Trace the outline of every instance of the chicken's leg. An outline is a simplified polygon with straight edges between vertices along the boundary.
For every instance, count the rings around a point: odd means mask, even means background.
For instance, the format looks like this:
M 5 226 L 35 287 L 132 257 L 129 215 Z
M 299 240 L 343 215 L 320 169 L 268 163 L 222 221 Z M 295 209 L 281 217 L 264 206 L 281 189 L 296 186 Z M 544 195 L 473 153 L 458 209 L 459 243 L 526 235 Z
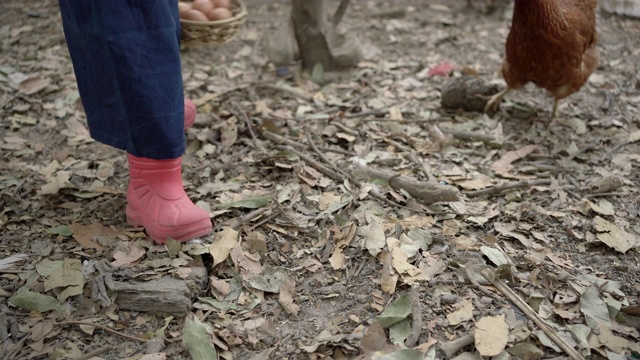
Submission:
M 495 113 L 503 97 L 507 94 L 513 89 L 509 87 L 506 87 L 505 89 L 492 96 L 487 103 L 485 107 L 485 113 L 490 114 L 491 114 Z
M 551 120 L 548 126 L 550 127 L 556 124 L 557 120 L 556 118 L 559 100 L 558 98 L 554 98 L 554 102 L 551 115 Z

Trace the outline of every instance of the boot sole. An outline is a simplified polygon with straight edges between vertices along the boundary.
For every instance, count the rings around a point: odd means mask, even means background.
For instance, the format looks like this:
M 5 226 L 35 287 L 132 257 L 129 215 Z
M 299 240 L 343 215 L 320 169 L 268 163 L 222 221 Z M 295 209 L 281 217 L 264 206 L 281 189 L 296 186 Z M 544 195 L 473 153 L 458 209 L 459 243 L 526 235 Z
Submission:
M 210 220 L 206 219 L 190 224 L 178 227 L 164 227 L 162 232 L 162 234 L 151 231 L 145 226 L 142 215 L 136 211 L 127 207 L 126 212 L 127 223 L 132 226 L 137 227 L 144 227 L 147 234 L 150 237 L 158 244 L 164 244 L 167 237 L 182 242 L 209 235 L 212 231 L 212 225 Z M 172 233 L 172 236 L 165 236 L 166 233 Z

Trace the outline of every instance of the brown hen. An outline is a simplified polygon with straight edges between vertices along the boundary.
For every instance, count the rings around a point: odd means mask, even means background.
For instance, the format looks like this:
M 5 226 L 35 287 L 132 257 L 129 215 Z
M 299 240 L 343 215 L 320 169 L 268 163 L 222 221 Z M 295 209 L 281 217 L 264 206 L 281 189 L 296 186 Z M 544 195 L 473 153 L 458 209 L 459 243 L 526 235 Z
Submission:
M 508 87 L 494 96 L 486 103 L 485 112 L 494 112 L 503 97 L 511 90 L 521 88 L 530 81 L 547 91 L 555 98 L 551 117 L 553 124 L 557 111 L 558 101 L 578 91 L 585 83 L 598 64 L 597 36 L 595 14 L 596 0 L 515 0 L 511 28 L 506 41 L 506 56 L 502 65 L 502 73 Z

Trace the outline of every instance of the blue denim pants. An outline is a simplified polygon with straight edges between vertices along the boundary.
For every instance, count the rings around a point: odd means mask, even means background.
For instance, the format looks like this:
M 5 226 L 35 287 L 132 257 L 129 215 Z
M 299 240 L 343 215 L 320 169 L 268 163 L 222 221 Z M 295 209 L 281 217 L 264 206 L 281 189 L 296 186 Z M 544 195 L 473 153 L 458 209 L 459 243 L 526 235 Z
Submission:
M 86 113 L 91 137 L 98 141 L 126 151 L 135 156 L 157 159 L 170 159 L 182 156 L 185 149 L 183 88 L 179 47 L 180 35 L 179 13 L 176 0 L 59 0 L 65 36 L 71 57 L 82 103 Z

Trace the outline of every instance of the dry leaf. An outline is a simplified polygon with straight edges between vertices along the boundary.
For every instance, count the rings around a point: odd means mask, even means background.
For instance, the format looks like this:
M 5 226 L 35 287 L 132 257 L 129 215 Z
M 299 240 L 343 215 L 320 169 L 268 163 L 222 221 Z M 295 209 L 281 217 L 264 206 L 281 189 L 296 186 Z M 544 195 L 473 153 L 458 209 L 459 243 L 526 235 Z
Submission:
M 120 267 L 131 264 L 142 258 L 146 252 L 145 248 L 138 242 L 132 243 L 121 243 L 118 249 L 113 255 L 114 261 L 111 262 L 111 265 L 115 267 Z
M 495 356 L 503 352 L 508 342 L 509 331 L 509 327 L 505 320 L 505 315 L 502 314 L 497 316 L 486 316 L 481 318 L 476 324 L 476 328 L 474 334 L 476 348 L 482 356 Z
M 399 276 L 392 266 L 392 256 L 387 251 L 383 251 L 380 255 L 382 262 L 383 267 L 381 273 L 381 287 L 385 293 L 394 294 Z
M 59 171 L 53 176 L 47 177 L 47 184 L 43 185 L 40 192 L 41 195 L 57 194 L 60 189 L 67 188 L 76 188 L 70 181 L 71 172 L 67 171 Z
M 325 210 L 331 205 L 335 203 L 339 203 L 342 197 L 331 192 L 325 192 L 319 197 L 318 202 L 319 200 L 319 204 L 318 206 L 319 210 Z
M 527 145 L 515 151 L 510 151 L 506 153 L 498 160 L 492 164 L 491 169 L 493 171 L 497 174 L 502 176 L 506 176 L 513 168 L 512 163 L 527 156 L 537 149 L 537 145 Z
M 215 266 L 226 260 L 234 246 L 238 243 L 239 232 L 227 226 L 224 230 L 216 234 L 214 241 L 209 247 L 209 251 L 213 258 L 213 266 Z
M 387 338 L 384 329 L 378 322 L 374 321 L 369 326 L 363 336 L 360 342 L 360 346 L 362 350 L 366 353 L 374 353 L 379 351 L 391 345 L 387 342 Z
M 598 337 L 601 344 L 605 346 L 614 352 L 620 354 L 627 350 L 632 350 L 636 352 L 640 352 L 640 344 L 628 340 L 622 337 L 615 335 L 609 325 L 605 323 L 599 323 L 598 326 L 599 333 Z
M 336 247 L 333 252 L 330 258 L 329 257 L 329 261 L 331 265 L 334 270 L 338 270 L 343 269 L 346 265 L 346 257 L 342 251 L 342 249 L 338 247 Z
M 20 82 L 18 85 L 18 89 L 26 95 L 31 95 L 37 93 L 47 87 L 50 83 L 50 79 L 39 76 L 32 76 Z
M 238 137 L 238 131 L 235 117 L 233 117 L 228 120 L 220 127 L 221 133 L 221 141 L 223 148 L 227 149 L 231 147 L 236 141 Z
M 228 281 L 218 278 L 214 276 L 209 276 L 209 283 L 212 293 L 217 299 L 224 298 L 230 293 L 231 287 Z
M 288 313 L 293 315 L 297 315 L 300 309 L 300 306 L 294 303 L 294 297 L 296 293 L 295 288 L 295 281 L 292 277 L 288 277 L 285 281 L 282 282 L 280 286 L 279 297 L 279 302 Z
M 530 248 L 532 245 L 532 241 L 526 236 L 520 233 L 514 231 L 515 229 L 515 225 L 511 223 L 507 224 L 508 223 L 495 222 L 494 227 L 496 231 L 505 236 L 512 237 L 520 241 L 525 247 Z
M 454 326 L 466 321 L 473 319 L 473 305 L 470 300 L 464 299 L 461 303 L 458 309 L 457 309 L 451 313 L 447 314 L 447 319 L 450 325 Z
M 102 244 L 109 244 L 116 240 L 119 233 L 118 231 L 110 227 L 105 226 L 98 223 L 89 225 L 73 224 L 69 226 L 73 233 L 73 238 L 81 245 L 83 249 L 89 249 L 91 248 L 100 251 L 104 250 Z
M 616 250 L 622 253 L 626 253 L 630 249 L 638 245 L 639 239 L 634 235 L 626 232 L 619 228 L 615 225 L 596 215 L 595 222 L 595 228 L 598 232 L 597 236 L 599 240 Z
M 385 235 L 384 230 L 381 223 L 381 219 L 375 216 L 370 216 L 368 219 L 368 224 L 365 228 L 364 237 L 365 235 L 365 246 L 369 252 L 372 256 L 376 256 L 382 249 L 385 245 Z

